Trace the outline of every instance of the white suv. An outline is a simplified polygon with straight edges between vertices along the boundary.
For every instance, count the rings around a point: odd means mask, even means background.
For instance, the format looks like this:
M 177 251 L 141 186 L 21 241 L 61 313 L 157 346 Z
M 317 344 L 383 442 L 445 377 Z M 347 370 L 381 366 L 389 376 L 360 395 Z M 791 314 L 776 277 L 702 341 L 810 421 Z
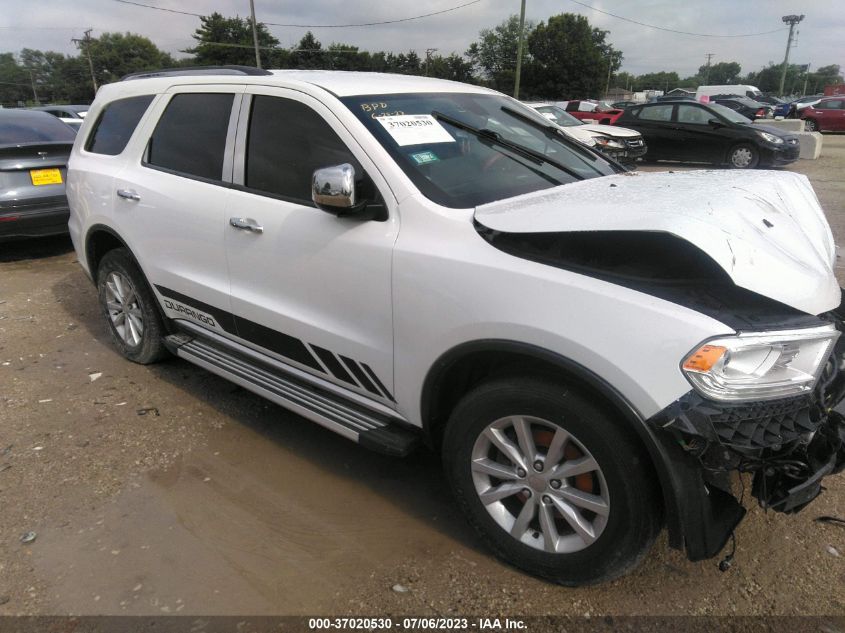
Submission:
M 696 560 L 717 555 L 746 511 L 732 493 L 731 473 L 754 472 L 753 494 L 766 508 L 793 513 L 820 494 L 822 477 L 843 468 L 844 419 L 830 409 L 843 395 L 840 291 L 833 274 L 834 242 L 809 182 L 797 174 L 774 172 L 627 173 L 569 137 L 539 114 L 499 92 L 447 81 L 381 74 L 227 68 L 169 71 L 134 77 L 101 88 L 76 140 L 69 168 L 70 231 L 82 266 L 97 286 L 101 307 L 117 347 L 129 360 L 148 364 L 172 352 L 373 450 L 403 456 L 423 442 L 441 453 L 452 491 L 471 522 L 494 553 L 535 575 L 566 584 L 596 583 L 633 569 L 665 525 L 672 545 Z

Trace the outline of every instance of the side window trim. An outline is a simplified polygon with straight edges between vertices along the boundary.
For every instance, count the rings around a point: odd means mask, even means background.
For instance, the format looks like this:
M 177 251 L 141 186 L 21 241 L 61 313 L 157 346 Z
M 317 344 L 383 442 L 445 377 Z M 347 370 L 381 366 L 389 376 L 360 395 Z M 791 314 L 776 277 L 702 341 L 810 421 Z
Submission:
M 245 174 L 246 154 L 250 114 L 252 102 L 254 95 L 249 93 L 243 95 L 240 107 L 236 133 L 234 139 L 232 183 L 239 188 L 244 188 L 246 191 L 245 182 Z
M 242 91 L 219 90 L 212 87 L 206 90 L 170 91 L 166 96 L 166 101 L 162 104 L 146 140 L 140 163 L 143 167 L 187 179 L 227 188 L 232 186 L 233 157 L 235 145 L 235 136 L 237 131 L 241 104 L 244 95 Z M 199 93 L 209 93 L 230 94 L 234 96 L 229 118 L 220 180 L 211 179 L 149 163 L 150 142 L 158 124 L 165 112 L 171 100 L 176 96 L 182 94 L 195 94 Z

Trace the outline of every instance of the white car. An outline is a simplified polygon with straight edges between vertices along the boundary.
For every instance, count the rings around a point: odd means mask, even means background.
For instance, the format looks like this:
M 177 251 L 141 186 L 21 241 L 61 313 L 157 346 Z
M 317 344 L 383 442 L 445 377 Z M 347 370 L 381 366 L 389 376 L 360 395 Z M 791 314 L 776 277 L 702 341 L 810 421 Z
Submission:
M 29 108 L 33 110 L 44 111 L 58 118 L 65 123 L 69 125 L 77 132 L 80 128 L 90 106 L 84 105 L 48 105 Z
M 598 150 L 614 159 L 624 163 L 631 163 L 647 153 L 647 145 L 639 132 L 627 128 L 607 125 L 586 123 L 581 121 L 556 105 L 538 102 L 525 103 L 564 130 L 563 131 L 579 141 Z
M 564 584 L 596 583 L 636 567 L 665 525 L 671 544 L 695 560 L 716 556 L 746 512 L 730 482 L 735 470 L 755 473 L 751 496 L 771 510 L 794 513 L 821 493 L 823 478 L 845 466 L 843 418 L 831 410 L 845 392 L 840 290 L 833 272 L 835 254 L 831 231 L 806 177 L 791 172 L 630 172 L 566 137 L 548 120 L 508 96 L 480 87 L 422 77 L 328 71 L 265 71 L 230 68 L 143 73 L 100 89 L 73 147 L 67 181 L 71 234 L 80 264 L 97 288 L 102 315 L 117 349 L 130 361 L 148 364 L 171 354 L 209 370 L 372 450 L 403 456 L 422 443 L 441 454 L 449 485 L 469 521 L 495 554 L 530 573 Z

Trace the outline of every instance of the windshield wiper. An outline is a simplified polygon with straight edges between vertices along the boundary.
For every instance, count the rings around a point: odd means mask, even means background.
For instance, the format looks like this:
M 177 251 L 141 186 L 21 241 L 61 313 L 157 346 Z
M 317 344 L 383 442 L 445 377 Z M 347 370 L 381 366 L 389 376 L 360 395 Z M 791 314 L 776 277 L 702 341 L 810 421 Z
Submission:
M 497 132 L 487 129 L 480 129 L 443 114 L 437 111 L 432 111 L 431 116 L 452 126 L 470 133 L 482 140 L 492 144 L 496 144 L 509 149 L 514 152 L 539 164 L 548 164 L 560 170 L 578 180 L 582 180 L 586 178 L 574 170 L 550 158 L 544 154 L 505 139 Z
M 578 141 L 568 136 L 559 126 L 552 124 L 545 124 L 534 119 L 528 115 L 507 106 L 502 106 L 501 110 L 542 131 L 549 136 L 554 136 L 557 140 L 562 140 L 567 144 L 576 149 L 579 153 L 586 154 L 591 160 L 595 161 L 595 157 L 584 151 L 584 146 Z M 625 167 L 609 156 L 603 156 L 604 159 L 623 171 L 629 171 Z

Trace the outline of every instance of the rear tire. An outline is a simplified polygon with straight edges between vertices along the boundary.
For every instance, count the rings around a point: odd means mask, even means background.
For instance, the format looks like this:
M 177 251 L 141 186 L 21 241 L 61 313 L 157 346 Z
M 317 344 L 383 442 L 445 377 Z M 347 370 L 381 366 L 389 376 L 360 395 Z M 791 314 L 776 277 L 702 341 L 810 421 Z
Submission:
M 745 143 L 734 146 L 730 151 L 728 157 L 728 161 L 731 167 L 735 169 L 751 169 L 756 167 L 759 162 L 759 152 L 755 146 Z
M 156 304 L 156 300 L 136 262 L 127 249 L 117 248 L 108 252 L 101 260 L 97 272 L 97 283 L 100 306 L 114 343 L 125 358 L 140 364 L 151 364 L 167 356 L 168 352 L 163 342 L 165 328 Z
M 485 383 L 467 394 L 453 411 L 443 437 L 443 459 L 445 471 L 461 509 L 486 544 L 501 559 L 533 575 L 558 583 L 573 586 L 593 584 L 616 578 L 633 569 L 645 556 L 663 525 L 658 489 L 650 460 L 634 432 L 567 386 L 530 378 L 510 378 Z

